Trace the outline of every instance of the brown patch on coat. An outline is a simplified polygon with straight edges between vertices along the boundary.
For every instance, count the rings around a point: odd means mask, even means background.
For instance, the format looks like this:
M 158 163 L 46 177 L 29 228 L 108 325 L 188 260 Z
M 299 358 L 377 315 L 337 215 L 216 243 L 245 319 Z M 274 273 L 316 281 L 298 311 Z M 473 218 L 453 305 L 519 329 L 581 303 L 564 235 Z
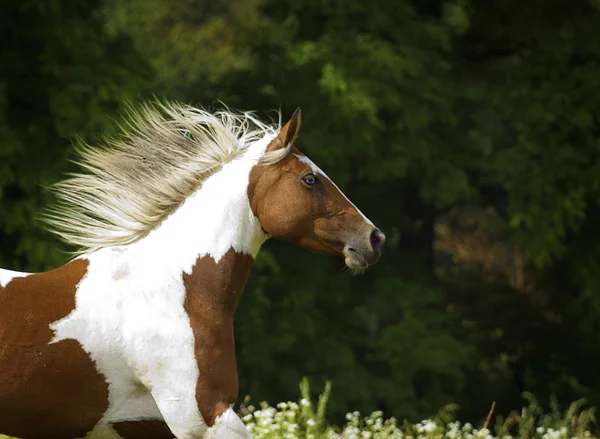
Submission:
M 102 417 L 108 406 L 108 386 L 104 378 L 96 369 L 95 364 L 77 341 L 69 339 L 49 344 L 55 335 L 49 327 L 51 323 L 68 315 L 75 307 L 76 287 L 87 271 L 88 263 L 84 260 L 75 260 L 57 269 L 11 280 L 4 288 L 0 288 L 0 404 L 0 432 L 23 438 L 63 438 L 68 439 L 85 436 Z
M 189 317 L 195 340 L 195 354 L 199 370 L 199 378 L 196 389 L 196 398 L 199 409 L 207 425 L 213 426 L 216 418 L 229 408 L 238 397 L 238 384 L 234 340 L 233 316 L 251 270 L 253 260 L 252 256 L 235 253 L 231 248 L 218 263 L 209 255 L 198 259 L 190 274 L 183 273 L 186 296 L 184 307 Z
M 158 420 L 141 420 L 139 421 L 125 421 L 112 424 L 113 429 L 124 439 L 174 439 L 174 435 L 164 421 Z

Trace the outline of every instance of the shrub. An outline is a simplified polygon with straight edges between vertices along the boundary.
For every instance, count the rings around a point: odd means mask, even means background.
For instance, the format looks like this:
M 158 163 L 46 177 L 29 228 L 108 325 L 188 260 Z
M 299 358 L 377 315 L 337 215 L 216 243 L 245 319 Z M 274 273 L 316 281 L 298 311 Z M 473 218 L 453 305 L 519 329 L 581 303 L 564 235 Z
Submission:
M 487 420 L 480 429 L 469 423 L 462 424 L 451 419 L 459 406 L 453 405 L 446 406 L 432 419 L 427 419 L 415 424 L 406 422 L 400 423 L 393 417 L 386 419 L 381 411 L 376 411 L 367 416 L 362 416 L 358 411 L 346 415 L 346 424 L 339 428 L 326 423 L 325 412 L 331 388 L 329 382 L 315 405 L 311 400 L 308 381 L 304 379 L 300 385 L 301 397 L 299 402 L 282 402 L 273 407 L 263 401 L 258 408 L 247 405 L 242 406 L 240 413 L 254 439 L 415 439 L 419 438 L 436 439 L 457 439 L 532 438 L 541 439 L 596 438 L 594 408 L 583 409 L 584 400 L 576 401 L 566 411 L 561 412 L 556 402 L 551 403 L 550 412 L 545 414 L 531 393 L 524 395 L 530 404 L 519 412 L 514 412 L 505 418 L 497 416 L 493 432 L 489 429 Z

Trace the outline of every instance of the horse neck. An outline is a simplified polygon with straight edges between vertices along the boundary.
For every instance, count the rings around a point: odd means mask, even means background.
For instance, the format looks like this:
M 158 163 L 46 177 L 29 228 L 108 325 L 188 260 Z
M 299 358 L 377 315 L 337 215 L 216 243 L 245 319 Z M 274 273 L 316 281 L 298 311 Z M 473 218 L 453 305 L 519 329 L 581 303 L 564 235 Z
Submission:
M 239 279 L 243 278 L 242 287 L 249 274 L 250 268 L 263 242 L 268 238 L 250 207 L 247 190 L 250 172 L 257 160 L 248 154 L 227 164 L 218 172 L 213 175 L 169 217 L 160 226 L 139 242 L 131 246 L 131 256 L 148 264 L 147 270 L 155 270 L 168 276 L 188 275 L 187 283 L 219 283 L 217 290 L 222 292 L 227 289 L 236 291 L 235 296 L 240 292 Z M 256 155 L 256 151 L 249 151 Z

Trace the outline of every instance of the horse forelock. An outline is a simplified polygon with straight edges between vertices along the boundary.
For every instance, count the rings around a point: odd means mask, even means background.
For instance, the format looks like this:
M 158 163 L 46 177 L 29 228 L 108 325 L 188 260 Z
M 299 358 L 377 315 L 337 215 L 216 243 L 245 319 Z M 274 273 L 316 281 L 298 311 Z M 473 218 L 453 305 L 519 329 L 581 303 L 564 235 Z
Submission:
M 79 143 L 77 163 L 82 170 L 52 187 L 58 201 L 44 216 L 50 230 L 67 242 L 80 248 L 79 253 L 89 253 L 104 247 L 113 247 L 131 244 L 144 237 L 180 206 L 212 175 L 218 172 L 226 164 L 245 155 L 252 145 L 266 138 L 274 138 L 280 128 L 280 124 L 265 124 L 250 112 L 239 113 L 226 109 L 212 113 L 202 109 L 176 103 L 143 104 L 140 110 L 130 110 L 119 139 L 106 141 L 100 148 L 83 143 Z M 277 163 L 289 153 L 289 148 L 265 153 L 259 159 L 264 163 Z

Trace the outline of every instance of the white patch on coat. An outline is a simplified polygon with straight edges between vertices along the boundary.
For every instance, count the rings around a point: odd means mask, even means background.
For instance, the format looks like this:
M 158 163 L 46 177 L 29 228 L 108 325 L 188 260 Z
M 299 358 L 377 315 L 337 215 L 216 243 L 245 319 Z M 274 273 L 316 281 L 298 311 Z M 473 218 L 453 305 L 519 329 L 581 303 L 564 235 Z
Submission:
M 225 165 L 222 170 L 206 180 L 201 188 L 155 230 L 141 240 L 129 246 L 106 248 L 82 257 L 89 261 L 87 273 L 77 287 L 75 309 L 67 316 L 49 325 L 55 332 L 54 342 L 66 339 L 76 339 L 95 362 L 97 370 L 104 375 L 109 387 L 109 406 L 99 424 L 105 424 L 140 418 L 156 418 L 164 420 L 177 438 L 201 438 L 208 430 L 196 403 L 196 389 L 199 373 L 194 352 L 194 339 L 189 317 L 184 308 L 186 292 L 182 276 L 184 272 L 190 274 L 197 259 L 209 255 L 218 263 L 229 249 L 255 257 L 263 242 L 268 238 L 251 209 L 247 194 L 250 171 L 262 156 L 271 138 L 265 138 L 249 148 L 245 155 Z
M 216 418 L 214 425 L 209 428 L 204 439 L 253 439 L 243 422 L 233 410 L 230 408 Z
M 297 154 L 293 154 L 298 158 L 298 160 L 310 166 L 313 172 L 317 175 L 321 176 L 321 178 L 324 178 L 330 182 L 356 210 L 364 220 L 368 224 L 375 227 L 373 223 L 357 208 L 339 188 L 327 175 L 324 171 L 323 171 L 311 160 L 306 156 Z
M 30 275 L 30 273 L 26 273 L 13 271 L 2 269 L 0 269 L 0 287 L 5 288 L 13 279 L 25 277 Z

